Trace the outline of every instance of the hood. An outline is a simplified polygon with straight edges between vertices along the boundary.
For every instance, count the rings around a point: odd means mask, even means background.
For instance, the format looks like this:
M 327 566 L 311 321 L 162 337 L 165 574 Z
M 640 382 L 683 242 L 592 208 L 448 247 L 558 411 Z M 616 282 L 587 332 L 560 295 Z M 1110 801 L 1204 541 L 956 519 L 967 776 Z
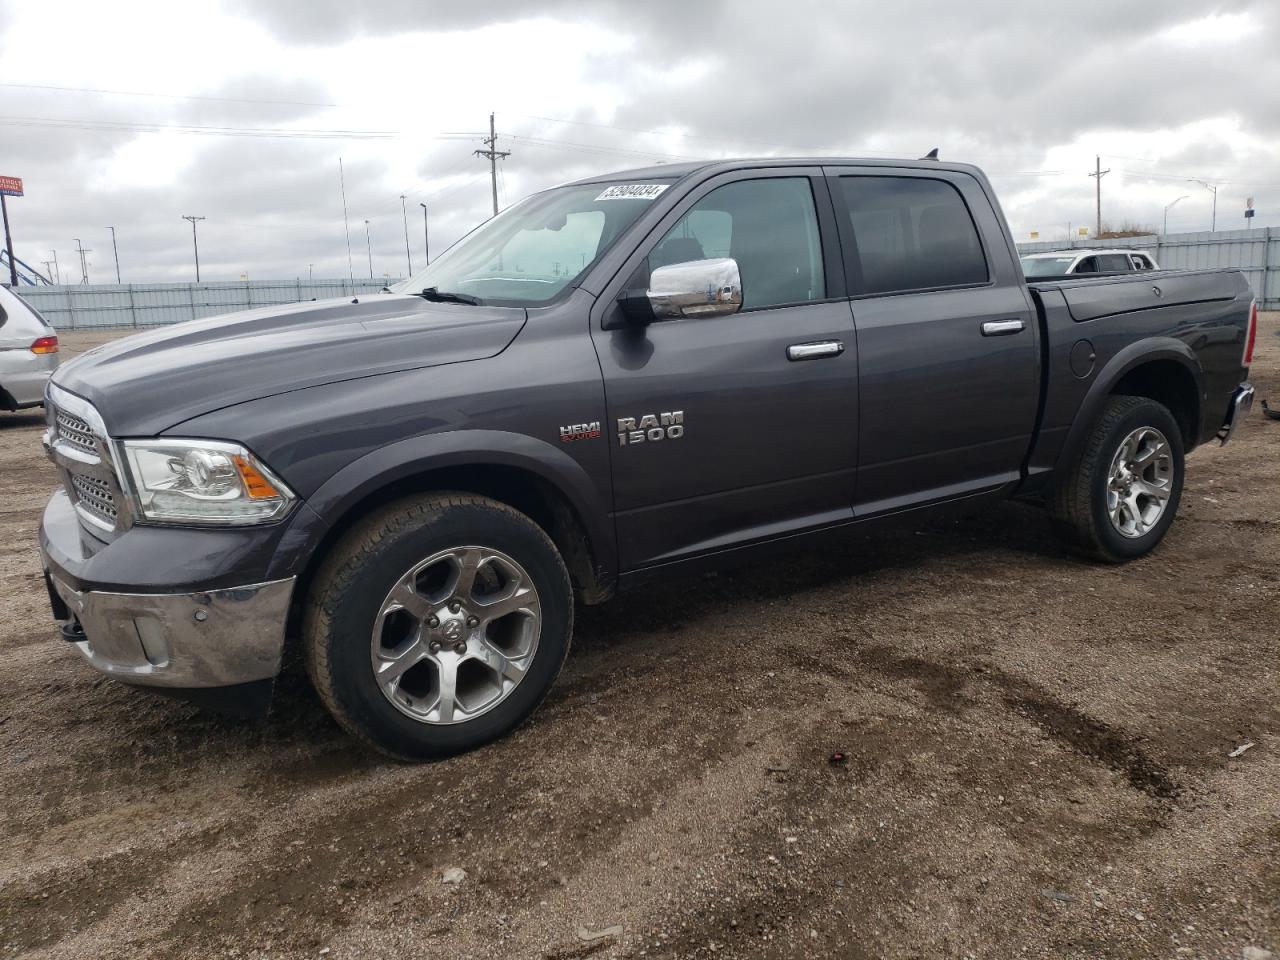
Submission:
M 257 309 L 177 324 L 117 340 L 88 351 L 59 368 L 54 383 L 94 403 L 113 436 L 151 436 L 185 420 L 233 404 L 313 386 L 410 369 L 485 358 L 501 353 L 520 330 L 528 316 L 523 308 L 433 303 L 411 295 L 378 294 Z

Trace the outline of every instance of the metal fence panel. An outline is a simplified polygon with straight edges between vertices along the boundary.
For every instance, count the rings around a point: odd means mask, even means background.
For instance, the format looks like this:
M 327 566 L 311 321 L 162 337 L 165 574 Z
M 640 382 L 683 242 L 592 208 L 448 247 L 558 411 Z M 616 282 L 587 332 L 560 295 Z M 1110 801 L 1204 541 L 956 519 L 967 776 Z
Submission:
M 260 307 L 288 304 L 304 301 L 375 293 L 396 280 L 346 280 L 276 281 L 251 281 L 220 283 L 114 284 L 84 284 L 23 287 L 18 291 L 57 329 L 68 330 L 119 327 L 147 327 L 168 324 Z
M 1146 236 L 1105 240 L 1081 240 L 1060 242 L 1039 241 L 1016 244 L 1020 254 L 1072 249 L 1107 248 L 1136 249 L 1151 253 L 1162 268 L 1178 269 L 1232 268 L 1241 270 L 1247 278 L 1261 309 L 1280 310 L 1280 229 L 1261 228 L 1256 229 Z

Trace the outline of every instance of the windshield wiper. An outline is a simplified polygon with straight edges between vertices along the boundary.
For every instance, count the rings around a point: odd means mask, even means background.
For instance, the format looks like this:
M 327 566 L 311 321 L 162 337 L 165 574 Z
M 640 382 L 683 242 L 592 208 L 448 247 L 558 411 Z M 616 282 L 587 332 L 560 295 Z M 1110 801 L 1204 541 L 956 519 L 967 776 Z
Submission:
M 423 289 L 419 295 L 425 300 L 433 302 L 443 302 L 458 303 L 470 305 L 481 305 L 482 301 L 478 298 L 467 294 L 445 291 L 441 291 L 435 287 L 428 287 Z

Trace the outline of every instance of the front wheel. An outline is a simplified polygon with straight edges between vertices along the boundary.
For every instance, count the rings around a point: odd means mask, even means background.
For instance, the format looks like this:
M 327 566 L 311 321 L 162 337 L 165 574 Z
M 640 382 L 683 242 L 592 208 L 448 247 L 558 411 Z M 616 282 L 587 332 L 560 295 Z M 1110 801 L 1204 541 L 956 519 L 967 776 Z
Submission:
M 568 575 L 554 544 L 532 520 L 502 503 L 467 494 L 442 494 L 406 500 L 379 511 L 352 529 L 325 560 L 309 592 L 303 626 L 308 671 L 318 692 L 338 721 L 350 732 L 384 752 L 401 759 L 426 759 L 468 750 L 504 734 L 527 718 L 544 698 L 567 656 L 572 629 L 572 595 Z
M 1120 396 L 1111 397 L 1086 441 L 1079 460 L 1055 488 L 1048 504 L 1056 533 L 1071 546 L 1089 556 L 1111 562 L 1121 562 L 1146 555 L 1163 539 L 1176 514 L 1182 489 L 1184 469 L 1184 446 L 1179 426 L 1168 409 L 1156 401 L 1142 397 Z

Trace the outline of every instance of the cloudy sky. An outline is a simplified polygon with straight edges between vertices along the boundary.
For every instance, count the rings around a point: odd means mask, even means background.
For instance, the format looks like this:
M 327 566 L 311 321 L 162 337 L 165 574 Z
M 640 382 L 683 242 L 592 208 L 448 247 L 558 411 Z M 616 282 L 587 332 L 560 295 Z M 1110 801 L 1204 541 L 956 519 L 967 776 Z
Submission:
M 1103 155 L 1103 221 L 1158 225 L 1169 202 L 1169 231 L 1208 230 L 1213 195 L 1192 177 L 1218 185 L 1218 227 L 1242 228 L 1245 197 L 1255 197 L 1258 225 L 1280 224 L 1280 17 L 1275 0 L 1051 3 L 984 0 L 846 2 L 489 0 L 238 0 L 174 2 L 0 0 L 0 173 L 24 177 L 27 196 L 9 201 L 18 257 L 37 264 L 57 254 L 63 280 L 80 280 L 75 237 L 88 247 L 91 280 L 114 280 L 109 224 L 116 227 L 125 281 L 187 280 L 192 277 L 190 214 L 199 216 L 202 276 L 206 281 L 348 275 L 339 172 L 343 159 L 354 273 L 368 277 L 367 218 L 374 275 L 400 276 L 407 266 L 401 194 L 406 195 L 410 256 L 422 264 L 422 201 L 429 205 L 432 249 L 438 251 L 491 212 L 487 162 L 473 156 L 492 110 L 497 116 L 503 205 L 545 186 L 594 173 L 686 158 L 812 154 L 916 157 L 938 145 L 944 158 L 977 162 L 991 174 L 1017 238 L 1059 239 L 1094 218 L 1093 156 Z

